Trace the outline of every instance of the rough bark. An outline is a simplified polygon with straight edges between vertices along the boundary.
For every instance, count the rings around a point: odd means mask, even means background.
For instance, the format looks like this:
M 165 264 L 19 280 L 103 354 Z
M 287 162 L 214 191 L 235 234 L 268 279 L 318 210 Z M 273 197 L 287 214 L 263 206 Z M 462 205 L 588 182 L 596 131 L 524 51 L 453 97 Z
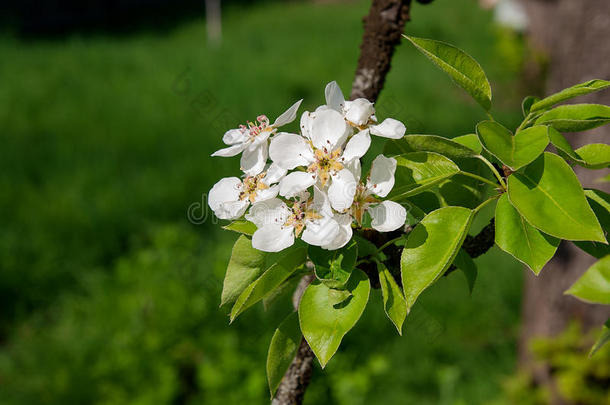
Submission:
M 550 94 L 569 86 L 595 78 L 610 79 L 610 0 L 528 0 L 524 1 L 530 20 L 530 39 L 533 46 L 549 55 L 548 76 L 545 93 Z M 563 331 L 570 321 L 576 319 L 580 321 L 585 330 L 600 326 L 610 315 L 610 309 L 606 306 L 585 304 L 563 293 L 595 260 L 570 243 L 562 243 L 557 255 L 537 277 L 528 272 L 525 280 L 522 312 L 523 324 L 519 350 L 520 366 L 533 371 L 536 382 L 550 388 L 553 397 L 552 404 L 566 404 L 565 400 L 561 398 L 553 380 L 552 371 L 546 366 L 535 366 L 528 348 L 528 342 L 535 336 L 553 336 Z M 583 134 L 570 134 L 569 139 L 575 147 L 587 143 L 599 142 L 606 143 L 610 140 L 610 127 L 606 126 Z M 607 186 L 594 181 L 606 172 L 574 168 L 584 185 L 608 190 Z M 610 92 L 606 91 L 579 99 L 575 102 L 586 102 L 610 104 Z

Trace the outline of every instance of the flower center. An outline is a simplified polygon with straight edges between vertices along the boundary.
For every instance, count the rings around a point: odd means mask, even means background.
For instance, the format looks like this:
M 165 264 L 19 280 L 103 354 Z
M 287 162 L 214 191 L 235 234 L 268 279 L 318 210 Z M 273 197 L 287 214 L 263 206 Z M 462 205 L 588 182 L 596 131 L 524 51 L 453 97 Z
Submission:
M 256 176 L 247 176 L 243 181 L 242 191 L 240 192 L 239 199 L 244 200 L 248 199 L 252 203 L 254 203 L 257 196 L 258 191 L 261 190 L 267 189 L 270 187 L 261 181 L 265 177 L 266 173 L 262 173 Z
M 352 205 L 350 209 L 352 217 L 356 220 L 359 225 L 362 225 L 363 216 L 366 211 L 371 204 L 379 203 L 381 201 L 377 200 L 362 182 L 357 185 L 356 191 Z
M 296 237 L 299 237 L 305 227 L 307 219 L 308 220 L 322 219 L 322 216 L 314 211 L 310 206 L 313 201 L 310 199 L 309 201 L 305 201 L 295 202 L 291 208 L 292 212 L 284 224 L 284 226 L 290 226 L 294 227 Z
M 250 140 L 254 140 L 257 136 L 264 132 L 268 132 L 273 131 L 274 128 L 269 125 L 269 121 L 268 117 L 264 115 L 257 116 L 256 122 L 252 122 L 248 121 L 247 125 L 240 125 L 240 130 L 250 138 Z
M 314 155 L 315 161 L 307 168 L 308 172 L 317 173 L 319 179 L 322 185 L 325 186 L 329 180 L 331 175 L 343 169 L 344 167 L 340 160 L 342 152 L 340 147 L 333 151 L 329 151 L 325 148 L 320 149 L 314 149 Z

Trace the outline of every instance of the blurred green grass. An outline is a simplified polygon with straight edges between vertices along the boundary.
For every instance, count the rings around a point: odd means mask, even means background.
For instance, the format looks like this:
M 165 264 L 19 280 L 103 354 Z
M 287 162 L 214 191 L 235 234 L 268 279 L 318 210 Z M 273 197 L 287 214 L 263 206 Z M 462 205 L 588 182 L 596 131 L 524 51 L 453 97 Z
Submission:
M 229 327 L 225 313 L 217 307 L 223 273 L 235 235 L 221 231 L 211 218 L 196 226 L 187 220 L 188 206 L 205 203 L 202 196 L 220 177 L 236 174 L 237 160 L 208 157 L 221 146 L 222 132 L 263 112 L 273 118 L 301 97 L 307 109 L 323 102 L 324 84 L 336 79 L 347 94 L 355 67 L 367 1 L 348 4 L 290 3 L 228 7 L 224 13 L 222 46 L 206 46 L 204 24 L 195 21 L 166 34 L 145 33 L 123 38 L 96 36 L 53 41 L 24 42 L 6 35 L 1 39 L 0 86 L 0 300 L 2 315 L 0 322 L 0 402 L 9 404 L 122 403 L 267 403 L 264 363 L 271 332 L 287 305 L 266 312 L 256 307 Z M 480 279 L 471 298 L 459 273 L 446 278 L 425 294 L 405 325 L 405 337 L 396 337 L 374 294 L 366 314 L 325 371 L 317 370 L 306 403 L 481 403 L 497 394 L 500 376 L 510 372 L 515 362 L 515 338 L 519 312 L 521 269 L 506 256 L 494 251 L 480 259 Z M 386 85 L 377 106 L 380 118 L 390 115 L 405 121 L 409 131 L 454 136 L 472 132 L 476 121 L 485 118 L 479 108 L 417 52 L 404 44 L 398 47 Z M 489 14 L 479 9 L 474 0 L 437 1 L 429 6 L 415 5 L 407 31 L 413 35 L 446 40 L 470 52 L 489 73 L 497 103 L 493 115 L 510 125 L 518 119 L 515 58 L 500 41 Z

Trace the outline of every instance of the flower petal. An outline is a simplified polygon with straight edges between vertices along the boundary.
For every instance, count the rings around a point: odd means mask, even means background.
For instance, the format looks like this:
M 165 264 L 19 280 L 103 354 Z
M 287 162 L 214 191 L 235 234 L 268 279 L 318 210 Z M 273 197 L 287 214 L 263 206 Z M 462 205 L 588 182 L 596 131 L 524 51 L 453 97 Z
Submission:
M 300 121 L 300 125 L 301 133 L 305 138 L 310 139 L 311 139 L 311 129 L 313 121 L 314 116 L 315 118 L 315 113 L 312 113 L 308 111 L 305 111 L 301 116 Z
M 393 187 L 395 182 L 394 174 L 395 174 L 397 163 L 394 158 L 388 158 L 382 155 L 378 155 L 372 163 L 370 175 L 367 181 L 367 189 L 373 193 L 381 197 L 387 196 Z
M 239 196 L 242 190 L 242 181 L 236 177 L 232 177 L 228 178 L 223 178 L 214 185 L 208 194 L 208 204 L 213 211 L 215 211 L 220 208 L 221 204 L 227 202 L 234 202 L 239 200 Z
M 369 207 L 368 211 L 372 218 L 371 226 L 376 230 L 382 232 L 388 232 L 393 231 L 401 227 L 405 222 L 407 213 L 405 208 L 401 205 L 393 201 L 387 200 L 379 204 Z
M 325 89 L 325 94 L 326 104 L 333 109 L 339 112 L 343 111 L 345 100 L 344 96 L 341 90 L 336 81 L 332 81 L 328 83 Z
M 255 201 L 256 202 L 264 201 L 269 199 L 274 198 L 278 195 L 279 189 L 279 185 L 275 185 L 265 189 L 258 190 L 256 194 Z
M 240 129 L 233 129 L 229 130 L 224 134 L 222 139 L 225 144 L 229 145 L 233 145 L 239 143 L 243 143 L 247 138 L 245 132 Z
M 386 118 L 381 124 L 369 126 L 371 134 L 387 138 L 394 139 L 399 139 L 403 137 L 406 131 L 405 125 L 401 122 L 397 120 L 391 118 Z
M 306 139 L 299 135 L 287 133 L 278 133 L 271 141 L 269 151 L 272 161 L 282 168 L 287 170 L 291 170 L 298 166 L 306 166 L 314 161 L 313 151 L 312 150 Z
M 345 118 L 352 123 L 361 126 L 367 124 L 372 115 L 375 113 L 374 104 L 364 98 L 359 98 L 352 101 L 346 101 L 344 109 Z
M 327 194 L 315 184 L 314 188 L 313 209 L 317 212 L 325 216 L 331 216 L 333 215 L 331 207 L 330 201 Z
M 339 249 L 346 245 L 351 239 L 353 234 L 352 225 L 352 218 L 350 214 L 335 214 L 333 218 L 338 223 L 339 227 L 339 231 L 334 239 L 330 244 L 322 245 L 322 248 L 329 250 L 334 250 Z
M 275 163 L 273 163 L 266 169 L 266 175 L 262 180 L 264 184 L 269 185 L 276 183 L 282 179 L 286 174 L 287 170 L 282 168 Z
M 256 249 L 267 252 L 278 252 L 294 244 L 294 227 L 286 227 L 279 225 L 267 225 L 256 230 L 252 237 L 252 246 Z
M 320 246 L 329 244 L 333 242 L 339 232 L 339 224 L 330 216 L 324 216 L 323 218 L 310 221 L 308 221 L 301 237 L 302 240 L 311 245 Z
M 360 180 L 361 176 L 361 164 L 360 159 L 354 159 L 346 163 L 344 163 L 344 167 L 349 170 L 353 175 L 356 182 L 357 184 Z
M 279 185 L 279 193 L 283 196 L 289 198 L 294 197 L 314 184 L 316 180 L 316 176 L 312 173 L 304 172 L 297 171 L 289 174 L 283 178 Z
M 291 212 L 290 210 L 282 200 L 275 198 L 259 202 L 258 202 L 253 205 L 245 216 L 246 219 L 253 223 L 259 228 L 268 225 L 283 225 L 286 221 Z
M 328 189 L 328 195 L 332 208 L 341 212 L 351 207 L 356 191 L 357 183 L 351 171 L 347 169 L 342 169 L 334 175 L 332 175 L 332 181 L 330 186 Z
M 230 157 L 235 156 L 242 152 L 244 150 L 245 146 L 243 143 L 239 143 L 226 148 L 221 149 L 215 152 L 210 156 L 214 157 L 217 156 L 226 157 Z
M 336 111 L 331 109 L 327 109 L 315 113 L 311 127 L 311 140 L 314 146 L 319 149 L 325 148 L 328 150 L 334 150 L 338 147 L 342 146 L 351 131 L 350 127 L 346 123 L 341 114 Z
M 343 161 L 348 162 L 354 159 L 358 159 L 362 157 L 368 150 L 371 144 L 371 140 L 368 129 L 359 132 L 350 139 L 347 144 L 342 155 Z
M 267 161 L 268 151 L 268 147 L 266 143 L 256 146 L 252 145 L 244 150 L 240 161 L 241 169 L 243 172 L 250 176 L 254 176 L 262 172 Z
M 287 124 L 295 120 L 298 110 L 303 100 L 303 98 L 295 103 L 279 116 L 272 125 L 272 127 L 277 128 Z

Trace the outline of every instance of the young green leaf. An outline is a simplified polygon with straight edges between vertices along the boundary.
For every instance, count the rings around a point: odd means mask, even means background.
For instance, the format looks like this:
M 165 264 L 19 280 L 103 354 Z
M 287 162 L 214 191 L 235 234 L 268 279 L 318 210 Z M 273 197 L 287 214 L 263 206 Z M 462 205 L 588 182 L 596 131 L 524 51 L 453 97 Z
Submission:
M 585 163 L 582 159 L 574 150 L 570 144 L 564 136 L 558 131 L 552 127 L 548 127 L 548 133 L 550 141 L 555 147 L 557 151 L 564 159 L 568 159 L 573 161 L 583 166 Z
M 452 138 L 452 142 L 458 143 L 462 145 L 467 147 L 472 150 L 478 155 L 480 155 L 482 151 L 482 146 L 476 134 L 468 134 Z
M 477 266 L 472 258 L 462 249 L 460 249 L 454 261 L 454 265 L 461 270 L 465 277 L 468 285 L 469 291 L 472 294 L 474 287 L 478 274 Z
M 317 278 L 331 288 L 343 288 L 349 279 L 358 257 L 358 245 L 355 240 L 351 240 L 347 245 L 340 249 L 332 250 L 322 249 L 321 247 L 310 245 L 308 249 L 308 253 L 309 257 L 315 266 L 315 273 Z
M 547 235 L 530 225 L 510 203 L 506 194 L 497 201 L 495 224 L 496 229 L 495 236 L 495 242 L 500 248 L 513 256 L 526 265 L 537 275 L 538 275 L 544 266 L 554 255 L 559 245 L 560 239 Z
M 485 121 L 478 124 L 476 130 L 483 147 L 503 163 L 514 171 L 530 163 L 540 156 L 548 144 L 549 140 L 547 127 L 543 126 L 535 126 L 521 131 L 514 135 L 507 129 L 495 121 Z
M 232 222 L 227 225 L 223 226 L 223 229 L 232 231 L 240 233 L 247 235 L 252 236 L 257 229 L 256 225 L 250 221 L 244 220 L 237 220 Z
M 411 37 L 402 35 L 407 39 L 421 52 L 440 68 L 444 71 L 461 87 L 467 92 L 486 110 L 490 110 L 492 96 L 491 87 L 485 73 L 479 64 L 468 54 L 454 46 L 443 42 L 427 39 Z
M 550 125 L 561 132 L 576 132 L 589 130 L 607 124 L 610 120 L 610 107 L 604 105 L 594 104 L 574 104 L 572 105 L 562 105 L 546 112 L 539 117 L 536 121 L 536 125 Z
M 446 157 L 432 152 L 413 152 L 394 157 L 397 162 L 397 167 L 395 175 L 395 185 L 389 197 L 391 200 L 397 200 L 420 193 L 436 185 L 446 179 L 456 174 L 460 171 L 459 167 L 452 161 Z
M 610 167 L 610 145 L 604 144 L 596 143 L 594 144 L 587 144 L 574 151 L 582 160 L 582 165 L 587 168 L 592 169 L 600 169 Z
M 384 306 L 385 313 L 395 326 L 399 334 L 402 335 L 402 327 L 407 314 L 407 308 L 405 299 L 401 290 L 391 273 L 382 262 L 377 262 L 377 265 Z
M 532 105 L 540 100 L 538 97 L 532 96 L 528 96 L 523 99 L 522 104 L 522 110 L 524 117 L 527 117 L 531 111 L 531 109 Z
M 393 156 L 410 152 L 435 152 L 451 159 L 460 158 L 475 157 L 478 153 L 467 147 L 448 138 L 435 135 L 425 135 L 409 134 L 398 140 L 391 140 L 386 143 L 384 150 L 385 156 Z
M 337 350 L 344 336 L 357 322 L 361 316 L 368 302 L 370 291 L 370 283 L 365 273 L 355 268 L 345 288 L 353 295 L 339 304 L 333 305 L 332 300 L 331 289 L 319 281 L 314 281 L 306 290 L 301 300 L 298 311 L 301 330 L 304 336 L 323 368 L 324 368 Z
M 275 331 L 270 344 L 267 359 L 266 367 L 268 383 L 271 395 L 273 397 L 285 373 L 288 369 L 299 347 L 302 337 L 297 313 L 294 312 L 285 318 Z
M 607 238 L 607 234 L 610 230 L 610 195 L 602 191 L 593 189 L 584 190 L 589 203 L 601 225 Z M 599 242 L 575 241 L 574 243 L 581 249 L 591 255 L 599 259 L 610 254 L 610 245 Z
M 544 110 L 554 105 L 579 96 L 588 94 L 610 87 L 610 82 L 603 80 L 595 79 L 570 87 L 552 95 L 541 100 L 535 101 L 531 106 L 528 112 L 535 112 Z
M 610 305 L 610 256 L 606 256 L 597 262 L 586 271 L 565 293 L 576 297 L 586 302 Z
M 606 242 L 604 234 L 599 223 L 587 201 L 580 182 L 570 167 L 562 158 L 549 152 L 545 153 L 528 166 L 523 171 L 512 174 L 508 179 L 508 198 L 517 211 L 532 225 L 542 231 L 558 238 L 570 240 L 585 240 Z
M 610 342 L 610 319 L 608 319 L 602 328 L 602 331 L 598 339 L 594 345 L 589 353 L 589 358 L 591 357 L 600 349 L 607 343 Z
M 237 298 L 246 288 L 250 284 L 260 276 L 266 268 L 265 261 L 267 254 L 252 247 L 251 239 L 247 236 L 241 235 L 234 244 L 224 280 L 221 298 L 221 306 L 234 302 Z
M 273 264 L 257 279 L 249 285 L 238 297 L 230 313 L 230 321 L 233 322 L 238 315 L 270 294 L 294 273 L 296 269 L 302 265 L 306 259 L 306 249 L 301 247 L 296 248 L 287 249 L 279 259 Z
M 409 235 L 401 257 L 401 271 L 403 288 L 409 311 L 420 294 L 449 268 L 466 236 L 474 215 L 472 210 L 461 207 L 444 207 L 429 213 L 413 230 Z

